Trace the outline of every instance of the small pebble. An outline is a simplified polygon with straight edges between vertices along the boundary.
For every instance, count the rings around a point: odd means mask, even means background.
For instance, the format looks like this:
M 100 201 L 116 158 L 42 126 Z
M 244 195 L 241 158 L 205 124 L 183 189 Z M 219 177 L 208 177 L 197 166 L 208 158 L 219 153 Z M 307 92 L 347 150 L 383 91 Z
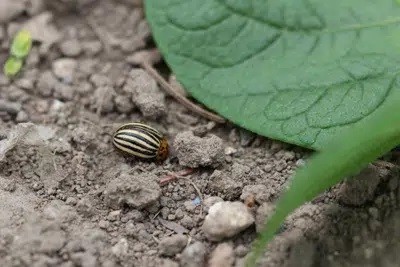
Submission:
M 186 236 L 179 234 L 164 238 L 160 241 L 159 246 L 159 250 L 161 255 L 169 256 L 173 256 L 180 252 L 184 249 L 187 244 L 188 240 Z
M 206 248 L 204 244 L 198 241 L 186 247 L 183 251 L 181 255 L 180 261 L 181 267 L 203 267 L 205 263 Z
M 100 220 L 99 223 L 99 227 L 102 229 L 107 229 L 110 225 L 110 223 L 108 221 L 104 220 Z
M 205 198 L 204 202 L 203 205 L 204 203 L 204 208 L 207 210 L 216 203 L 221 202 L 223 202 L 223 199 L 221 197 L 215 196 L 211 196 L 206 198 Z
M 202 228 L 205 234 L 208 239 L 214 241 L 218 241 L 235 235 L 247 228 L 254 223 L 254 218 L 252 214 L 245 204 L 241 202 L 219 202 L 210 207 L 209 212 L 204 221 Z
M 75 72 L 78 64 L 77 65 L 77 61 L 74 59 L 68 58 L 62 58 L 55 60 L 52 65 L 52 70 L 55 76 L 65 83 L 69 84 L 73 82 L 75 76 Z
M 26 112 L 22 110 L 20 111 L 19 111 L 17 115 L 15 120 L 17 121 L 15 122 L 19 122 L 19 123 L 28 121 L 29 119 L 29 118 Z
M 62 54 L 68 57 L 75 57 L 80 55 L 82 51 L 82 48 L 80 42 L 76 39 L 70 39 L 72 40 L 67 40 L 61 43 L 60 48 Z
M 116 211 L 112 211 L 108 214 L 107 219 L 107 220 L 112 221 L 116 221 L 120 219 L 121 211 L 122 210 L 114 210 Z
M 66 201 L 66 204 L 71 205 L 76 205 L 77 203 L 77 202 L 76 198 L 72 197 L 68 197 Z
M 234 251 L 232 245 L 231 245 L 227 243 L 221 243 L 214 249 L 210 256 L 209 265 L 207 266 L 212 267 L 232 267 L 234 263 L 235 259 Z

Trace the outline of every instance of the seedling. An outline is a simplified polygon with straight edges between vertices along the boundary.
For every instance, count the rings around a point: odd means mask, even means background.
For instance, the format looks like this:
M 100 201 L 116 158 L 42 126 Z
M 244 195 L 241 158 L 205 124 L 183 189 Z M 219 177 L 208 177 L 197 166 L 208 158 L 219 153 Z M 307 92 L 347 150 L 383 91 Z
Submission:
M 31 49 L 32 45 L 32 41 L 31 34 L 26 30 L 22 30 L 17 33 L 12 42 L 10 50 L 10 56 L 7 60 L 5 64 L 3 69 L 5 74 L 10 77 L 14 76 L 19 73 L 22 68 L 24 60 L 28 55 Z

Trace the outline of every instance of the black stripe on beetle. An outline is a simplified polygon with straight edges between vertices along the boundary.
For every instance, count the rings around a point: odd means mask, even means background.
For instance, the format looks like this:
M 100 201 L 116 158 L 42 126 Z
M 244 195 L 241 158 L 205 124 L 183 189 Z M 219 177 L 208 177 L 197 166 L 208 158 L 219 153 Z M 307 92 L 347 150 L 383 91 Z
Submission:
M 130 123 L 123 125 L 117 129 L 113 136 L 113 143 L 115 147 L 126 154 L 134 156 L 145 159 L 156 159 L 161 161 L 166 159 L 168 155 L 168 143 L 161 133 L 155 129 L 147 125 L 140 123 Z

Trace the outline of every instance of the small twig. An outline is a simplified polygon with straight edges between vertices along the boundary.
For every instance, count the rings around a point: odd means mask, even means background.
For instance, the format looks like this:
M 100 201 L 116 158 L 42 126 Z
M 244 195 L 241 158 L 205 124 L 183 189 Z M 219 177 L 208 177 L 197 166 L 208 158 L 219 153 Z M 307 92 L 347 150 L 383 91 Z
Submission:
M 141 63 L 141 66 L 156 80 L 167 93 L 173 97 L 181 104 L 190 110 L 210 120 L 214 121 L 218 123 L 224 123 L 225 119 L 211 112 L 210 112 L 195 104 L 177 92 L 149 63 L 145 61 Z
M 189 233 L 188 235 L 188 239 L 185 247 L 188 247 L 189 246 L 191 241 L 192 241 L 192 237 Z
M 180 177 L 188 175 L 192 173 L 193 173 L 194 169 L 189 168 L 177 173 L 172 173 L 163 177 L 159 182 L 161 186 L 165 185 L 169 183 L 174 180 L 175 180 Z
M 160 240 L 153 235 L 151 235 L 155 242 L 158 244 L 160 243 Z
M 153 217 L 152 219 L 154 220 L 160 213 L 161 212 L 161 208 Z
M 197 193 L 199 198 L 200 198 L 201 202 L 203 202 L 203 200 L 201 192 L 199 189 L 189 178 L 181 176 L 178 176 L 178 178 L 187 180 L 194 188 Z
M 200 205 L 201 206 L 203 205 L 203 200 L 201 192 L 194 182 L 193 182 L 188 178 L 180 176 L 177 177 L 183 179 L 184 179 L 188 181 L 194 188 L 198 195 L 198 196 L 200 199 L 201 200 Z M 200 216 L 202 216 L 202 212 L 203 210 L 201 207 L 200 211 Z

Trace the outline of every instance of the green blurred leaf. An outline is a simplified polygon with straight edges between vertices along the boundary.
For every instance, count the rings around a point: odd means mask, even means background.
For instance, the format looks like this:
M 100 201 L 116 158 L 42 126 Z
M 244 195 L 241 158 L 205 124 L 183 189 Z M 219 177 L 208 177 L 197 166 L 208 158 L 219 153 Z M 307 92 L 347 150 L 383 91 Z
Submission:
M 13 57 L 9 57 L 6 62 L 3 69 L 6 76 L 10 76 L 8 77 L 14 76 L 21 70 L 23 63 L 23 62 L 21 59 Z
M 265 228 L 255 245 L 252 258 L 248 261 L 248 266 L 254 266 L 256 259 L 261 256 L 266 247 L 267 242 L 271 240 L 278 229 L 283 222 L 287 215 L 304 203 L 311 200 L 319 194 L 348 176 L 356 174 L 358 172 L 369 163 L 390 150 L 400 143 L 400 99 L 392 99 L 389 103 L 372 115 L 370 121 L 366 121 L 359 124 L 353 128 L 344 132 L 330 143 L 323 152 L 318 153 L 312 157 L 304 167 L 300 168 L 294 176 L 289 189 L 285 192 L 277 203 L 275 214 L 266 222 Z
M 263 1 L 222 0 L 146 0 L 145 5 L 146 15 L 158 47 L 177 78 L 196 99 L 238 125 L 264 136 L 322 151 L 335 134 L 369 119 L 372 114 L 385 107 L 390 98 L 400 98 L 400 88 L 395 81 L 400 71 L 400 7 L 392 0 L 371 1 L 357 0 L 320 1 L 316 0 L 299 1 L 295 0 Z
M 22 30 L 17 33 L 17 34 L 13 40 L 11 47 L 11 54 L 15 57 L 23 59 L 24 58 L 28 55 L 31 49 L 32 45 L 32 40 L 30 32 L 26 30 Z

